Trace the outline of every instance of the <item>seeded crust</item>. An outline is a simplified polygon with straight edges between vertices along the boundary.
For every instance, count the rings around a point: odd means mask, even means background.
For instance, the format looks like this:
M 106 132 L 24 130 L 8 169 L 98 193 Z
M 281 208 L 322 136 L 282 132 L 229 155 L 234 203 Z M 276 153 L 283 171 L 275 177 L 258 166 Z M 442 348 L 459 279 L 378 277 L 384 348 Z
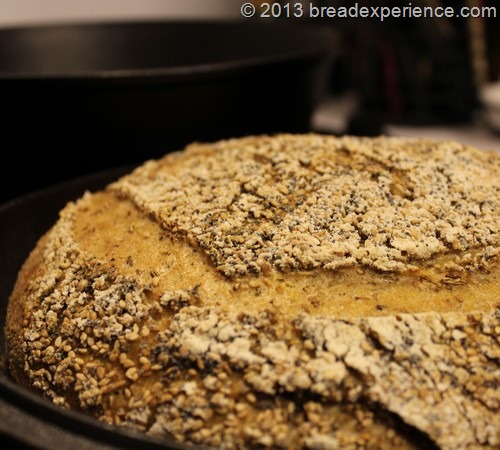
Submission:
M 249 137 L 193 146 L 145 165 L 105 189 L 67 205 L 54 227 L 42 238 L 22 268 L 9 305 L 6 333 L 8 363 L 13 378 L 64 407 L 82 410 L 106 422 L 143 431 L 151 435 L 222 448 L 395 449 L 435 448 L 450 449 L 492 449 L 500 447 L 500 360 L 499 156 L 451 142 L 388 138 L 340 138 L 310 134 Z

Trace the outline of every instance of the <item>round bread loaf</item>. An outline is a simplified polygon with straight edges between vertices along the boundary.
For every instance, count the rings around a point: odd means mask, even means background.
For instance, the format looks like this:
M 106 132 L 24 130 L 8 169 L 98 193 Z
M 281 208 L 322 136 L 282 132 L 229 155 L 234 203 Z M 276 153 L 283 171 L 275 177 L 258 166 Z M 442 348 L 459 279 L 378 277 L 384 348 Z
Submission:
M 249 137 L 193 146 L 147 163 L 105 189 L 67 205 L 54 227 L 41 239 L 22 269 L 9 304 L 6 332 L 9 369 L 15 379 L 64 407 L 83 410 L 103 421 L 186 442 L 224 448 L 392 449 L 419 448 L 465 449 L 500 448 L 499 241 L 499 156 L 455 143 L 413 139 L 336 137 L 310 134 Z

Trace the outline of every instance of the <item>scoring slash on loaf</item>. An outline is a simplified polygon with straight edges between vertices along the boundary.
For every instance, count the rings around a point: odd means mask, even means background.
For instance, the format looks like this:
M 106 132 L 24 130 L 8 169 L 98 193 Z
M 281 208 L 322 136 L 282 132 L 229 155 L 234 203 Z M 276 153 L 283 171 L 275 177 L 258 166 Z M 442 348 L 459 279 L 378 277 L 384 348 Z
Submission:
M 185 150 L 148 163 L 104 189 L 68 205 L 53 228 L 42 238 L 22 268 L 9 305 L 6 333 L 9 367 L 14 379 L 64 407 L 83 410 L 103 421 L 184 442 L 225 448 L 392 449 L 440 448 L 449 450 L 500 447 L 499 245 L 499 156 L 459 144 L 416 139 L 335 137 L 311 134 L 250 137 L 190 146 Z

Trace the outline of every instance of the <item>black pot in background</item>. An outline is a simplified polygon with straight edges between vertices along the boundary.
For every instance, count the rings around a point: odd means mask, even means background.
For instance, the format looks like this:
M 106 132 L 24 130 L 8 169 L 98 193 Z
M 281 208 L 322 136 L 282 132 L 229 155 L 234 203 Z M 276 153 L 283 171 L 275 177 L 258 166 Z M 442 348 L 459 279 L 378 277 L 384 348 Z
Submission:
M 213 140 L 249 134 L 308 131 L 311 114 L 322 92 L 334 48 L 335 39 L 332 30 L 301 25 L 252 23 L 213 23 L 146 22 L 138 23 L 87 24 L 0 29 L 0 180 L 1 186 L 0 201 L 83 174 L 158 157 L 195 140 Z

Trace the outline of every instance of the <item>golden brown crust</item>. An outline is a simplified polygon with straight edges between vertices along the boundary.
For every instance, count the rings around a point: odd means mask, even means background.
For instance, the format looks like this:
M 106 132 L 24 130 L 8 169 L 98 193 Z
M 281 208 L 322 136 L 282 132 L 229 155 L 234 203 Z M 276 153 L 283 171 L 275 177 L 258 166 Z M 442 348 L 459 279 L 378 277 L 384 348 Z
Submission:
M 204 145 L 150 163 L 102 192 L 88 195 L 63 210 L 60 220 L 35 249 L 22 270 L 10 301 L 6 336 L 12 376 L 61 405 L 83 409 L 105 421 L 188 442 L 231 448 L 262 446 L 292 448 L 413 448 L 433 443 L 444 449 L 493 448 L 499 444 L 499 344 L 500 266 L 498 262 L 498 157 L 451 143 L 392 139 L 361 140 L 310 135 L 251 138 Z M 392 223 L 403 227 L 402 215 L 415 225 L 414 238 L 425 246 L 429 232 L 434 234 L 432 251 L 405 244 L 406 253 L 395 252 L 397 228 L 387 241 L 388 225 L 375 219 L 369 236 L 355 242 L 353 235 L 368 227 L 369 210 L 357 214 L 364 224 L 338 235 L 337 225 L 330 230 L 335 240 L 283 252 L 284 227 L 293 239 L 309 220 L 317 221 L 310 234 L 327 230 L 318 223 L 324 213 L 313 208 L 328 199 L 310 190 L 299 203 L 290 188 L 283 198 L 263 195 L 267 188 L 282 190 L 301 151 L 310 158 L 303 176 L 321 192 L 335 185 L 340 165 L 345 179 L 353 176 L 362 184 L 354 187 L 382 213 L 394 207 Z M 435 225 L 412 216 L 412 201 L 402 200 L 402 180 L 413 185 L 411 198 L 429 213 L 437 207 L 448 208 Z M 256 186 L 227 185 L 239 175 L 231 163 L 246 172 L 266 166 Z M 394 177 L 383 202 L 369 194 L 374 169 L 377 183 L 384 177 Z M 352 243 L 350 255 L 322 252 L 336 244 L 339 235 Z M 419 176 L 437 176 L 442 192 L 414 185 Z M 266 227 L 270 243 L 260 247 L 253 238 Z M 331 223 L 348 218 L 339 210 L 330 216 Z M 201 216 L 224 218 L 211 221 L 208 229 Z M 295 207 L 282 212 L 284 199 Z M 276 165 L 288 171 L 278 179 Z M 420 188 L 428 202 L 418 200 Z M 222 207 L 229 191 L 232 201 Z M 375 241 L 377 252 L 367 251 Z M 366 154 L 374 164 L 365 165 Z M 278 214 L 282 222 L 271 220 Z
M 499 169 L 498 157 L 455 143 L 380 137 L 371 139 L 311 135 L 283 135 L 276 137 L 263 137 L 224 141 L 209 145 L 192 145 L 181 155 L 170 155 L 158 162 L 145 165 L 113 185 L 113 190 L 130 199 L 171 233 L 183 236 L 206 253 L 218 269 L 228 277 L 251 273 L 258 274 L 270 266 L 284 271 L 320 269 L 334 270 L 340 267 L 363 266 L 387 272 L 407 272 L 421 267 L 423 262 L 437 255 L 458 251 L 466 258 L 448 262 L 444 270 L 477 270 L 499 251 L 494 248 L 499 232 L 494 209 L 498 186 L 494 171 Z
M 29 378 L 24 367 L 24 355 L 22 349 L 23 345 L 24 329 L 26 325 L 26 317 L 30 316 L 29 310 L 36 305 L 25 300 L 30 297 L 33 281 L 42 277 L 44 272 L 43 257 L 43 251 L 47 236 L 43 236 L 30 254 L 19 273 L 8 306 L 6 322 L 5 335 L 7 343 L 7 359 L 9 362 L 9 371 L 14 378 L 25 385 L 29 385 Z

